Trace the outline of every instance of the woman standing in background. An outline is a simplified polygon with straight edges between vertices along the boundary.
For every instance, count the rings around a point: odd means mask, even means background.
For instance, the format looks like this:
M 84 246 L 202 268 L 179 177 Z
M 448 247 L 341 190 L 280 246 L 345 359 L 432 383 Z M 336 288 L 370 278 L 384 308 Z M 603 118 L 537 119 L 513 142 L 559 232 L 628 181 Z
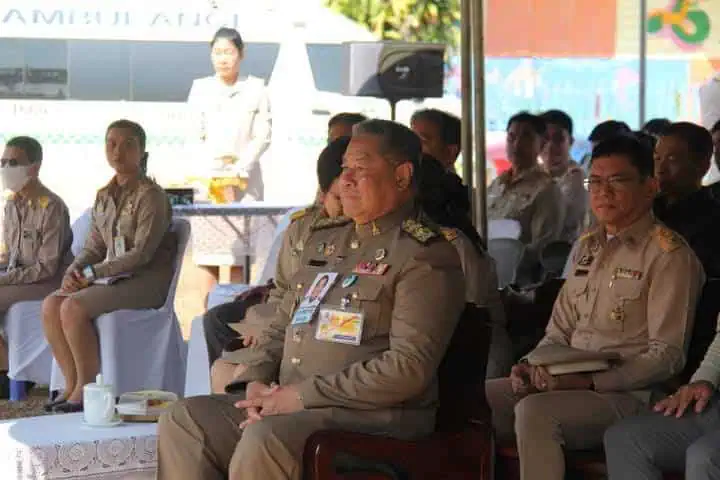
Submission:
M 240 67 L 244 54 L 244 45 L 240 34 L 232 28 L 222 28 L 216 32 L 211 44 L 211 59 L 215 75 L 194 80 L 187 102 L 196 113 L 193 117 L 199 120 L 199 139 L 202 145 L 200 164 L 212 182 L 210 194 L 215 197 L 224 197 L 224 201 L 263 200 L 263 180 L 259 160 L 270 144 L 271 134 L 271 112 L 264 79 L 240 75 Z M 218 228 L 203 228 L 212 238 L 193 240 L 193 255 L 195 262 L 208 273 L 206 295 L 218 280 L 220 266 L 231 266 L 231 281 L 237 281 L 240 271 L 241 259 L 236 259 L 232 249 L 239 232 L 230 222 L 223 222 L 227 231 L 214 231 Z M 234 186 L 222 188 L 220 183 Z

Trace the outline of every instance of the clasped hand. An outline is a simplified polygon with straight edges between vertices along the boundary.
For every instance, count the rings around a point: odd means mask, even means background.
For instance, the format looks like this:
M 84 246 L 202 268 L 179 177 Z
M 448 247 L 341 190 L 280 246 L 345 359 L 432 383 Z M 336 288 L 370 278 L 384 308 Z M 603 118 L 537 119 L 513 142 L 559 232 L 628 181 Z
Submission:
M 269 386 L 260 382 L 250 382 L 247 387 L 246 392 L 246 399 L 235 403 L 236 408 L 246 409 L 247 419 L 238 426 L 242 429 L 266 416 L 289 414 L 302 410 L 304 408 L 296 387 L 292 386 L 280 386 L 274 383 Z
M 87 281 L 83 275 L 77 270 L 73 270 L 65 275 L 62 280 L 61 289 L 64 292 L 68 293 L 72 293 L 80 290 L 87 287 L 89 285 Z

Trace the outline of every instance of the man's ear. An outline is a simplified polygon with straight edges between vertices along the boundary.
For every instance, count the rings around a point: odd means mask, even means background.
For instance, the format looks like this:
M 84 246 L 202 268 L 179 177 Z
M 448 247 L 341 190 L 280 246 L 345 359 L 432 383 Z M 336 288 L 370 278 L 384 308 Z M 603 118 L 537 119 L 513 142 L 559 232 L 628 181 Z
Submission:
M 396 183 L 399 189 L 404 190 L 409 188 L 412 182 L 412 178 L 414 169 L 411 162 L 404 162 L 396 167 L 395 172 Z

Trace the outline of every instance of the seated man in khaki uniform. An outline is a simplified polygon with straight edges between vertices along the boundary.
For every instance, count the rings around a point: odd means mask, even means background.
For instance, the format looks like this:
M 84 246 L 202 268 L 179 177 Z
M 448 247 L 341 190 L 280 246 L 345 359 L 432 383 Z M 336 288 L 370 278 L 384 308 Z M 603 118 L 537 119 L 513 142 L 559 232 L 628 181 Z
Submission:
M 701 265 L 689 246 L 675 233 L 654 221 L 650 209 L 657 189 L 651 152 L 634 137 L 620 136 L 602 142 L 593 150 L 589 180 L 590 204 L 599 226 L 580 237 L 574 260 L 574 266 L 556 301 L 545 336 L 529 356 L 533 365 L 542 365 L 543 352 L 559 350 L 569 356 L 591 352 L 615 353 L 621 358 L 606 369 L 598 367 L 555 376 L 548 374 L 548 368 L 522 363 L 513 367 L 510 378 L 487 381 L 486 388 L 494 425 L 499 439 L 516 437 L 522 480 L 563 480 L 565 475 L 563 449 L 593 449 L 601 446 L 605 429 L 621 418 L 641 411 L 664 387 L 663 383 L 682 370 L 693 323 L 695 307 L 704 278 Z
M 0 162 L 0 172 L 4 188 L 10 192 L 5 206 L 3 222 L 3 238 L 0 247 L 0 265 L 5 269 L 0 275 L 0 315 L 4 315 L 13 304 L 22 301 L 41 300 L 60 286 L 64 266 L 70 265 L 71 257 L 70 248 L 72 237 L 67 206 L 62 199 L 42 184 L 38 177 L 43 158 L 42 146 L 33 137 L 14 137 L 7 143 Z M 0 371 L 8 370 L 8 355 L 6 342 L 0 338 Z
M 428 223 L 416 205 L 413 172 L 422 151 L 417 136 L 401 124 L 382 120 L 372 120 L 358 124 L 346 153 L 340 181 L 344 213 L 352 219 L 341 225 L 317 222 L 302 254 L 302 268 L 294 275 L 273 319 L 269 321 L 257 346 L 239 351 L 237 360 L 248 366 L 234 383 L 245 390 L 244 395 L 194 397 L 180 401 L 159 420 L 158 479 L 301 479 L 301 457 L 306 438 L 321 429 L 338 429 L 412 438 L 429 434 L 434 427 L 437 398 L 437 369 L 465 303 L 463 274 L 457 252 L 436 227 Z M 309 303 L 308 294 L 324 277 L 330 277 L 321 302 Z M 249 315 L 263 314 L 261 304 L 249 310 Z
M 582 230 L 587 213 L 588 195 L 584 185 L 585 175 L 584 171 L 571 157 L 570 150 L 573 143 L 573 122 L 571 117 L 562 110 L 548 110 L 541 115 L 547 125 L 548 132 L 547 141 L 541 155 L 545 169 L 553 177 L 560 188 L 566 203 L 566 215 L 560 239 L 572 244 L 577 238 Z
M 561 190 L 539 163 L 538 158 L 546 141 L 547 127 L 545 122 L 541 117 L 525 112 L 521 112 L 510 118 L 507 127 L 506 151 L 512 168 L 495 178 L 488 188 L 488 219 L 513 219 L 520 223 L 521 230 L 520 239 L 526 246 L 525 255 L 519 269 L 519 282 L 528 283 L 534 280 L 537 274 L 539 255 L 543 247 L 552 241 L 559 239 L 564 224 L 565 212 L 565 203 Z

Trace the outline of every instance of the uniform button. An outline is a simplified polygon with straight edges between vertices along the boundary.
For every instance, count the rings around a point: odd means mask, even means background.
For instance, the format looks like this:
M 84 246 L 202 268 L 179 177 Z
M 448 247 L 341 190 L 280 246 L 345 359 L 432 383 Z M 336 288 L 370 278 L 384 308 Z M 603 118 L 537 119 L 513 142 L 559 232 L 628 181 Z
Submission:
M 358 240 L 353 240 L 350 245 L 351 249 L 358 249 L 360 245 Z
M 359 296 L 358 292 L 353 292 L 352 294 L 352 298 L 356 300 L 357 300 Z
M 297 291 L 298 290 L 301 290 L 303 286 L 303 284 L 302 283 L 298 283 L 296 286 Z
M 296 357 L 294 357 L 291 359 L 291 363 L 294 365 L 299 365 L 301 363 L 301 359 Z

